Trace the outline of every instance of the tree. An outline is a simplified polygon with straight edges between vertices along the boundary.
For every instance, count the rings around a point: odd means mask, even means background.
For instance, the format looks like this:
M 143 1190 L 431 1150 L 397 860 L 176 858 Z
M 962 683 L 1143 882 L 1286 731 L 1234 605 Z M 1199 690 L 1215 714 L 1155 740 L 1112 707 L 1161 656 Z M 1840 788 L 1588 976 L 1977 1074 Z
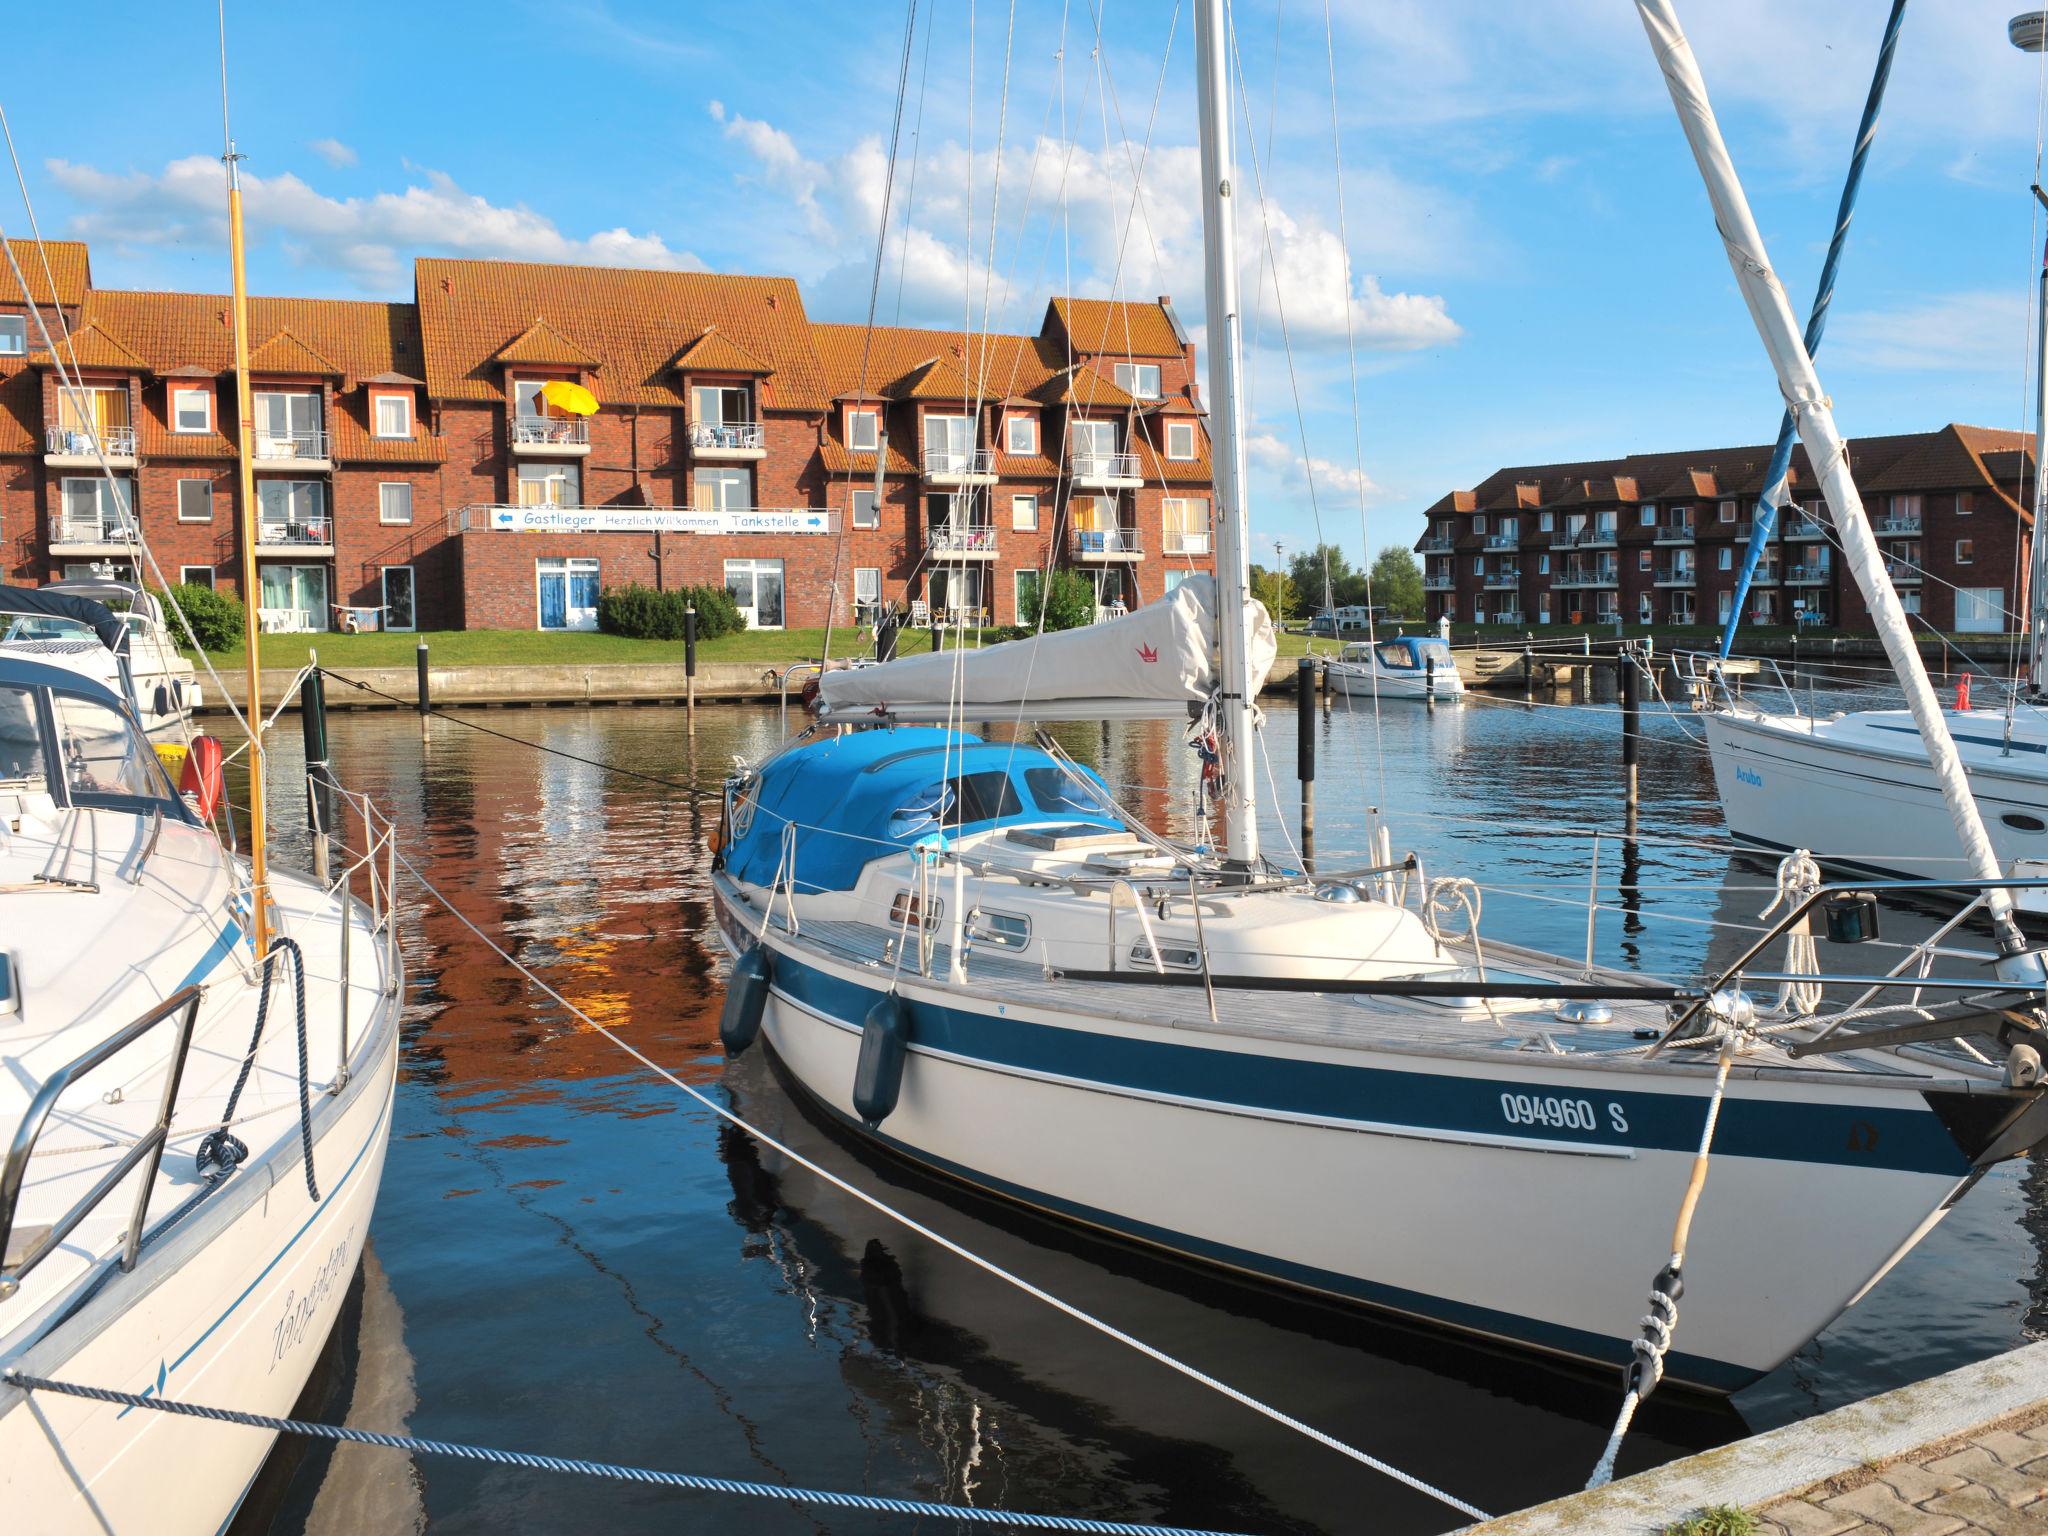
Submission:
M 1319 544 L 1313 549 L 1296 554 L 1290 562 L 1289 574 L 1293 588 L 1307 611 L 1315 613 L 1340 605 L 1343 584 L 1355 574 L 1341 548 L 1330 544 Z
M 1292 582 L 1286 574 L 1278 571 L 1270 571 L 1255 563 L 1250 566 L 1251 594 L 1264 605 L 1275 624 L 1283 624 L 1294 608 L 1296 596 Z
M 1410 550 L 1399 546 L 1389 546 L 1380 552 L 1372 565 L 1371 580 L 1373 601 L 1390 617 L 1402 619 L 1421 619 L 1424 614 L 1424 594 L 1421 572 Z
M 1047 581 L 1038 573 L 1030 574 L 1021 586 L 1019 606 L 1019 625 L 1028 630 L 1039 630 L 1043 606 L 1043 630 L 1050 633 L 1091 624 L 1096 616 L 1095 589 L 1090 581 L 1077 571 L 1055 568 Z

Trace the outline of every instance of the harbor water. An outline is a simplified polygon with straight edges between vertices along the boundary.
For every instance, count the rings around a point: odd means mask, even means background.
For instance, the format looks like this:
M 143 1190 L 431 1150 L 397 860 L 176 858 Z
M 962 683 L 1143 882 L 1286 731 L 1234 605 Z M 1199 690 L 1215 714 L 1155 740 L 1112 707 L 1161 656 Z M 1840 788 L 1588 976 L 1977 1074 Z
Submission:
M 1452 1512 L 1147 1362 L 896 1225 L 697 1106 L 513 973 L 454 915 L 412 893 L 405 941 L 409 1008 L 393 1139 L 366 1270 L 302 1411 L 443 1439 L 762 1481 L 1242 1532 L 1434 1532 L 1460 1523 Z M 716 1039 L 723 958 L 710 911 L 707 846 L 725 773 L 780 738 L 771 708 L 704 708 L 693 739 L 678 709 L 490 711 L 422 724 L 408 713 L 334 716 L 335 770 L 395 815 L 411 852 L 453 905 L 591 1017 L 802 1153 L 973 1250 L 1255 1396 L 1497 1513 L 1580 1486 L 1611 1426 L 1620 1383 L 1174 1262 L 982 1198 L 848 1143 L 805 1111 L 763 1050 L 728 1064 Z M 1623 838 L 1619 717 L 1610 702 L 1547 694 L 1371 714 L 1337 705 L 1318 725 L 1318 863 L 1364 862 L 1369 811 L 1385 808 L 1396 848 L 1484 886 L 1483 933 L 1575 955 L 1592 939 L 1603 960 L 1679 975 L 1730 957 L 1773 894 L 1772 868 L 1726 851 L 1705 752 L 1683 721 L 1646 710 L 1639 836 Z M 1654 1398 L 1621 1459 L 1625 1473 L 1996 1353 L 2025 1340 L 2047 1305 L 2048 1169 L 2025 1160 L 1998 1168 L 1875 1290 L 1789 1365 L 1727 1404 Z M 286 1443 L 235 1528 L 239 1533 L 422 1530 L 870 1532 L 901 1528 L 887 1517 L 760 1503 L 353 1448 L 338 1456 Z M 1062 726 L 1056 734 L 1157 827 L 1190 835 L 1196 762 L 1176 726 Z M 1284 863 L 1296 808 L 1292 708 L 1269 701 L 1267 844 Z M 280 732 L 272 756 L 275 803 L 298 804 L 296 742 Z M 1646 1289 L 1669 1234 L 1645 1230 L 1639 1266 Z M 1887 911 L 1887 939 L 1928 930 L 1931 917 Z M 1571 1243 L 1572 1212 L 1557 1211 L 1556 1241 Z

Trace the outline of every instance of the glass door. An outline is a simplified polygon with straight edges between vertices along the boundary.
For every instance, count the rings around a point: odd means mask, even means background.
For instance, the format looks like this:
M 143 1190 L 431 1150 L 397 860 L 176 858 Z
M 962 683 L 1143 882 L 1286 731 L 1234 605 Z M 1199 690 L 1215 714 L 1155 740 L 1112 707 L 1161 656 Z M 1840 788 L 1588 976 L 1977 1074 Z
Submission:
M 965 473 L 969 469 L 972 421 L 966 416 L 927 415 L 924 422 L 925 470 L 936 473 Z
M 783 629 L 785 622 L 783 564 L 782 560 L 731 559 L 724 561 L 724 584 L 751 628 L 773 630 Z
M 599 562 L 596 558 L 544 557 L 537 561 L 537 592 L 539 628 L 546 631 L 594 631 L 597 627 L 596 611 L 599 587 Z
M 260 569 L 260 621 L 264 630 L 292 632 L 325 630 L 328 626 L 328 584 L 326 566 L 278 564 L 265 562 Z
M 416 627 L 415 582 L 413 566 L 387 566 L 382 569 L 383 629 L 394 631 L 413 631 Z

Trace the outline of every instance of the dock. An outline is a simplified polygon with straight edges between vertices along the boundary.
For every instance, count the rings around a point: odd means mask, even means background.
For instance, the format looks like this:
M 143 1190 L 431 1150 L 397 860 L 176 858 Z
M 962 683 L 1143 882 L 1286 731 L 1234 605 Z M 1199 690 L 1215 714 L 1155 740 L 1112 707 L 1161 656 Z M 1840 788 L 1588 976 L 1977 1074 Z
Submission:
M 1468 1528 L 1465 1536 L 1660 1536 L 1707 1510 L 1730 1506 L 1750 1512 L 1758 1536 L 1966 1536 L 2048 1532 L 2048 1342 L 2035 1344 L 1628 1478 Z

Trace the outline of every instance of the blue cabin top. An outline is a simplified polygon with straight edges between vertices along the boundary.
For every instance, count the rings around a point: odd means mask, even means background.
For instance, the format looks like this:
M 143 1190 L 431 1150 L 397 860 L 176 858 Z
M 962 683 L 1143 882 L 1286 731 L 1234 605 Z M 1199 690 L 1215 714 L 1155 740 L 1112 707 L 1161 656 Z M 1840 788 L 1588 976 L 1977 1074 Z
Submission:
M 1401 636 L 1391 639 L 1382 639 L 1375 645 L 1365 642 L 1355 642 L 1344 647 L 1340 660 L 1365 664 L 1376 659 L 1380 667 L 1387 670 L 1419 673 L 1425 671 L 1428 659 L 1434 658 L 1439 673 L 1445 673 L 1455 666 L 1450 650 L 1439 638 Z
M 795 824 L 796 887 L 802 892 L 852 889 L 865 865 L 931 837 L 1051 820 L 1116 828 L 1121 822 L 1108 808 L 1115 803 L 1098 775 L 1082 768 L 1099 800 L 1074 781 L 1074 771 L 1029 743 L 995 743 L 937 727 L 859 730 L 809 743 L 774 757 L 731 796 L 722 866 L 737 879 L 762 886 L 773 883 L 782 858 L 786 825 Z

